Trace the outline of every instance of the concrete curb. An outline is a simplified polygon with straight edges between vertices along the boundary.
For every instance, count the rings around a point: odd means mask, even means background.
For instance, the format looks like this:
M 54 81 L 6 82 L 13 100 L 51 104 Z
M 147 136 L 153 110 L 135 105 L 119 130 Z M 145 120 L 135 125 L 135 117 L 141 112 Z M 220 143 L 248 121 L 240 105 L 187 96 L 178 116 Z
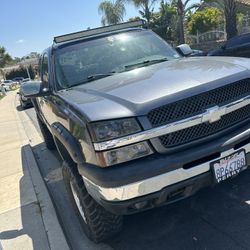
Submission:
M 44 182 L 33 154 L 30 144 L 23 147 L 24 156 L 28 165 L 29 171 L 34 188 L 41 209 L 41 213 L 44 225 L 48 238 L 49 243 L 52 250 L 68 250 L 69 248 L 62 229 L 57 217 L 56 211 L 54 207 L 46 186 Z

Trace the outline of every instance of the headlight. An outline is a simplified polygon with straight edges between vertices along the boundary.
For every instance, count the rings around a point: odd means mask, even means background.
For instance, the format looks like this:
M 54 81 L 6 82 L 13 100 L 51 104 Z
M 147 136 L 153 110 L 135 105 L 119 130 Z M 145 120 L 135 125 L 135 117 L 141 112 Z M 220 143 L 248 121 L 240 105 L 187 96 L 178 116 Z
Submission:
M 154 153 L 146 141 L 142 142 L 123 147 L 103 152 L 97 152 L 98 160 L 99 158 L 99 163 L 102 167 L 109 166 L 125 162 L 143 157 L 151 154 Z
M 141 131 L 141 129 L 139 125 L 135 119 L 133 118 L 125 118 L 127 119 L 112 120 L 108 121 L 104 121 L 93 123 L 91 126 L 93 134 L 93 138 L 95 142 L 105 141 L 108 140 L 124 136 L 135 133 Z

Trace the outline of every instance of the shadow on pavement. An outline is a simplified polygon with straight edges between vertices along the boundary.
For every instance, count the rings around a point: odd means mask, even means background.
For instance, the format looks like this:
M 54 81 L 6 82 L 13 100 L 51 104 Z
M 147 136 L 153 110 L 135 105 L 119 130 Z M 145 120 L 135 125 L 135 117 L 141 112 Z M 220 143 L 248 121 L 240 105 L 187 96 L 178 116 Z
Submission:
M 4 231 L 0 233 L 0 240 L 15 239 L 21 236 L 26 236 L 30 239 L 21 239 L 16 241 L 20 243 L 13 243 L 13 249 L 15 248 L 14 246 L 18 247 L 18 249 L 31 249 L 38 250 L 45 249 L 43 250 L 49 249 L 48 240 L 45 231 L 41 215 L 41 209 L 38 202 L 35 194 L 26 159 L 25 152 L 25 148 L 28 146 L 22 146 L 21 151 L 22 165 L 23 175 L 19 181 L 20 199 L 21 206 L 20 208 L 9 211 L 11 218 L 11 222 L 13 219 L 13 223 L 8 221 L 9 224 L 14 225 L 11 227 L 17 227 L 18 224 L 20 229 Z
M 96 250 L 105 249 L 105 246 L 102 244 L 97 245 L 90 241 L 85 235 L 82 229 L 77 217 L 74 212 L 73 208 L 68 197 L 65 187 L 62 175 L 61 166 L 62 162 L 60 157 L 56 150 L 51 151 L 46 148 L 45 143 L 42 143 L 32 147 L 32 150 L 34 154 L 39 167 L 41 173 L 45 181 L 59 218 L 61 224 L 65 234 L 67 238 L 68 244 L 70 245 L 71 249 L 78 250 L 86 249 L 91 250 Z
M 28 106 L 24 108 L 20 105 L 18 106 L 16 106 L 16 110 L 19 112 L 24 111 L 28 109 L 33 108 L 33 106 Z
M 115 249 L 171 249 L 207 249 L 215 250 L 232 249 L 236 250 L 241 249 L 250 249 L 250 206 L 247 202 L 250 198 L 250 170 L 247 170 L 234 179 L 223 183 L 213 188 L 208 188 L 201 191 L 196 195 L 188 199 L 173 204 L 140 214 L 131 215 L 126 217 L 125 221 L 124 230 L 118 236 L 106 242 Z
M 16 110 L 19 112 L 23 111 L 23 107 L 22 109 L 21 105 L 17 106 L 16 105 Z

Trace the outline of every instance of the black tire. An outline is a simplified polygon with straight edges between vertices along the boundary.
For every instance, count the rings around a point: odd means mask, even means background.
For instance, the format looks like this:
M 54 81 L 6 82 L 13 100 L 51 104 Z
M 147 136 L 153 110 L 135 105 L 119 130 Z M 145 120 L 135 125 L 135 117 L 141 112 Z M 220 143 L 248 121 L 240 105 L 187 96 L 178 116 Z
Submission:
M 43 123 L 39 117 L 40 116 L 37 116 L 37 120 L 43 137 L 47 148 L 50 150 L 54 150 L 56 147 L 54 140 L 52 135 L 45 124 Z
M 123 217 L 121 216 L 110 213 L 97 203 L 88 193 L 85 187 L 83 180 L 76 169 L 72 167 L 72 168 L 64 161 L 62 170 L 64 182 L 71 201 L 75 211 L 79 219 L 83 229 L 88 238 L 97 243 L 101 242 L 114 235 L 121 231 L 123 222 Z M 76 198 L 74 198 L 73 191 L 79 202 L 77 206 L 76 202 Z

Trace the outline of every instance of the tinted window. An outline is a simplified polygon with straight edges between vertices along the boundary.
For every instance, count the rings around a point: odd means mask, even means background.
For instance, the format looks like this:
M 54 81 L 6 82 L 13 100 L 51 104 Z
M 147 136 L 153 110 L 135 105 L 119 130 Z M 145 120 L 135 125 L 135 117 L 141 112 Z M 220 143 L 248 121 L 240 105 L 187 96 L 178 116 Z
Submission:
M 238 36 L 227 41 L 226 44 L 226 48 L 230 48 L 237 47 L 243 45 L 247 43 L 250 43 L 250 34 L 247 34 L 249 35 Z
M 48 84 L 48 55 L 46 54 L 44 54 L 42 62 L 42 71 L 41 76 L 42 80 L 45 85 Z
M 249 43 L 250 43 L 250 35 L 245 35 L 241 37 L 239 42 L 239 46 L 242 45 Z
M 38 70 L 38 74 L 41 79 L 42 75 L 42 56 L 40 56 L 39 59 L 39 65 Z
M 234 38 L 227 41 L 225 45 L 227 49 L 228 48 L 231 48 L 236 46 L 238 42 L 238 37 L 236 38 Z

